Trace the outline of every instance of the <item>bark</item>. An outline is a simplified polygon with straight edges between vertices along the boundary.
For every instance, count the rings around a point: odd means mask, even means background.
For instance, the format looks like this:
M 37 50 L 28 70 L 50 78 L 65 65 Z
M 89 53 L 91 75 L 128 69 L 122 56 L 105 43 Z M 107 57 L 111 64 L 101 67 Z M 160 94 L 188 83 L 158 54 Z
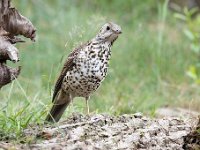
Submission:
M 0 87 L 1 90 L 1 87 L 9 83 L 11 83 L 9 82 L 17 78 L 20 72 L 21 68 L 21 67 L 16 68 L 12 68 L 5 65 L 6 64 L 1 63 L 0 66 L 0 84 L 1 82 Z
M 11 7 L 10 2 L 10 0 L 0 0 L 0 88 L 5 85 L 9 83 L 13 80 L 18 77 L 19 73 L 20 73 L 21 67 L 15 68 L 11 68 L 7 66 L 6 65 L 6 61 L 9 60 L 14 62 L 15 63 L 19 61 L 19 52 L 17 48 L 13 45 L 19 42 L 23 42 L 25 41 L 20 38 L 16 36 L 21 35 L 22 35 L 27 38 L 29 38 L 33 41 L 35 41 L 35 34 L 36 30 L 32 23 L 25 17 L 20 14 L 17 10 L 17 9 Z

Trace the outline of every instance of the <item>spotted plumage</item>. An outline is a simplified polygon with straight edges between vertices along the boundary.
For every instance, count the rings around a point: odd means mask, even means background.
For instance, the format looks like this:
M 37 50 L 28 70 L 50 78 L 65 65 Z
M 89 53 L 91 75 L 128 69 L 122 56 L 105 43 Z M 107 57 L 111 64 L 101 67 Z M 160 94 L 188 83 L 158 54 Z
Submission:
M 89 112 L 88 102 L 87 104 L 89 98 L 91 94 L 95 92 L 101 84 L 107 74 L 108 66 L 109 61 L 111 56 L 111 47 L 116 39 L 121 32 L 121 27 L 116 24 L 111 22 L 105 24 L 94 38 L 85 44 L 82 45 L 74 50 L 69 54 L 68 58 L 65 63 L 60 75 L 56 83 L 53 96 L 53 102 L 54 104 L 51 110 L 46 119 L 46 121 L 59 121 L 64 111 L 69 103 L 76 97 L 85 97 L 87 105 Z

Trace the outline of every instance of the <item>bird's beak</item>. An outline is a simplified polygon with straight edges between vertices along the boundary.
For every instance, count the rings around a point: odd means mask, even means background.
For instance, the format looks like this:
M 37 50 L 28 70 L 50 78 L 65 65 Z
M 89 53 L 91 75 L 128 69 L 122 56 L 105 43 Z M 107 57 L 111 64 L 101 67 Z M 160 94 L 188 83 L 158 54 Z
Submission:
M 119 30 L 112 31 L 116 34 L 122 34 L 122 31 L 120 30 Z
M 123 31 L 119 30 L 114 31 L 117 33 L 115 34 L 122 34 L 122 32 Z
M 118 31 L 118 34 L 122 34 L 122 31 Z

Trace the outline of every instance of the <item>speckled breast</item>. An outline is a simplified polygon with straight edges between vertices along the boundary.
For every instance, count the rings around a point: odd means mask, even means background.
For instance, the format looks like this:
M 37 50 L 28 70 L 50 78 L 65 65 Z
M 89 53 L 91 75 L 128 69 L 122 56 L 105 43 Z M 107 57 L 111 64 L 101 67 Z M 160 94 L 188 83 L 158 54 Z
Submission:
M 108 66 L 108 62 L 110 58 L 111 52 L 110 54 L 110 49 L 109 45 L 105 44 L 99 45 L 92 45 L 92 44 L 88 46 L 81 50 L 78 56 L 74 61 L 75 64 L 72 70 L 68 71 L 65 77 L 66 82 L 62 85 L 66 91 L 71 93 L 73 97 L 87 97 L 94 92 L 98 88 L 105 77 L 107 73 Z

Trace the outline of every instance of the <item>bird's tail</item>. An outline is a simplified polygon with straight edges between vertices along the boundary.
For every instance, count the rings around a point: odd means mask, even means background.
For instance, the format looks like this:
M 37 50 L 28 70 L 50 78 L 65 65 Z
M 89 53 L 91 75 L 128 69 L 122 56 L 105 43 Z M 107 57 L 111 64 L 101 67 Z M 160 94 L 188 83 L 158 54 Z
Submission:
M 63 114 L 65 110 L 69 104 L 71 100 L 71 99 L 70 95 L 64 92 L 65 91 L 60 91 L 58 95 L 58 96 L 55 97 L 54 103 L 50 111 L 45 120 L 47 122 L 58 122 Z

